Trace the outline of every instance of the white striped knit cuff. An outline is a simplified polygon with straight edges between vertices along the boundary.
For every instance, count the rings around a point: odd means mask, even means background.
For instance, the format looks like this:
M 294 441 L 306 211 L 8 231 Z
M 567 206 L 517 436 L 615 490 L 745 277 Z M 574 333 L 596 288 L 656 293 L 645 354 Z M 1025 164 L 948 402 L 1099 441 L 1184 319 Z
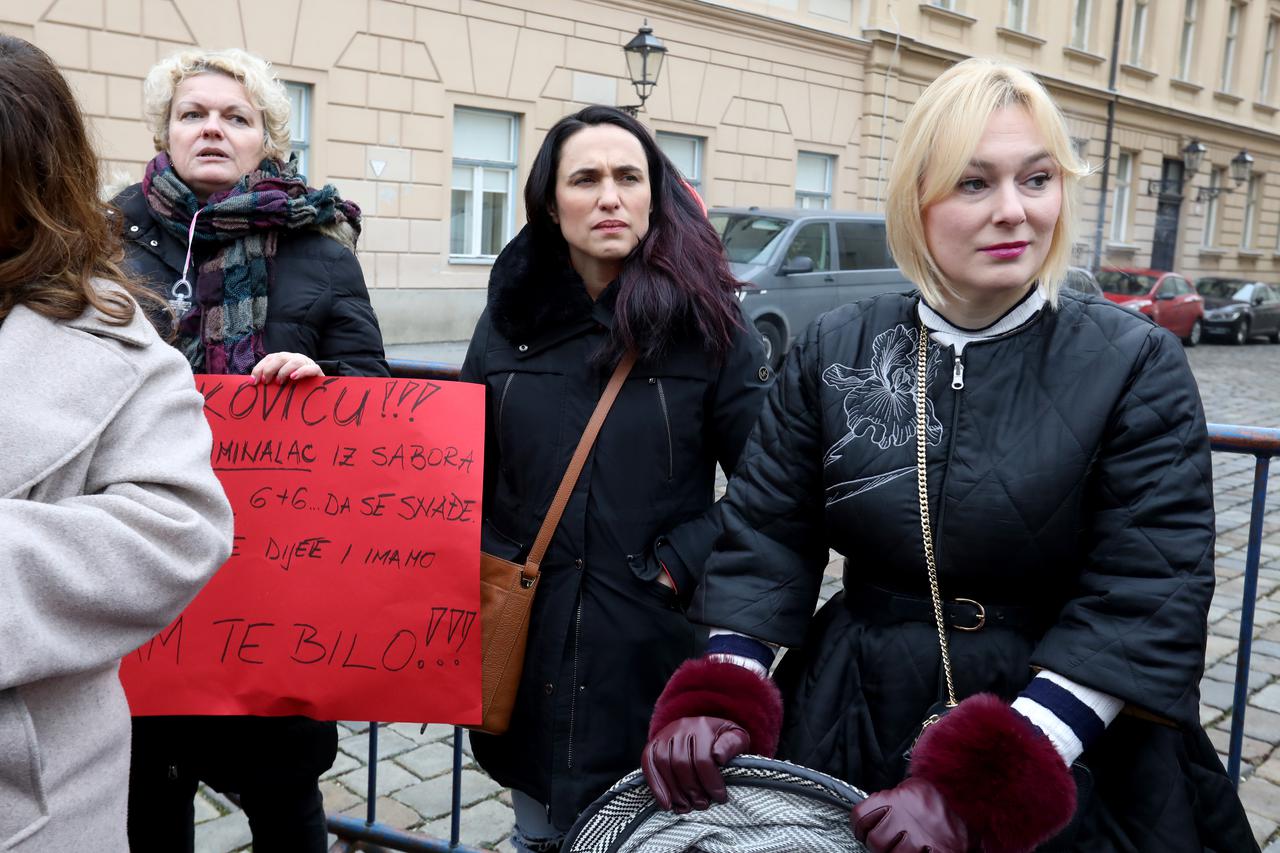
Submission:
M 776 655 L 776 647 L 760 640 L 725 629 L 715 628 L 710 631 L 707 649 L 707 654 L 711 659 L 732 663 L 749 669 L 762 677 L 767 677 L 769 669 Z
M 1101 735 L 1123 708 L 1123 701 L 1107 694 L 1087 687 L 1050 671 L 1041 671 L 1012 703 L 1014 709 L 1042 731 L 1051 741 L 1067 765 L 1071 764 Z

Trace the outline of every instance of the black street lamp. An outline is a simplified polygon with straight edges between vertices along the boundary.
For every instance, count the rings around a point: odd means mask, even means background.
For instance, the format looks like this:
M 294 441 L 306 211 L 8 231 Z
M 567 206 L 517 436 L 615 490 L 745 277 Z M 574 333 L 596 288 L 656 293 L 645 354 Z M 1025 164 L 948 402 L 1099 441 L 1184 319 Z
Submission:
M 1228 193 L 1248 181 L 1251 174 L 1254 158 L 1245 149 L 1241 149 L 1239 153 L 1230 161 L 1230 171 L 1235 187 L 1216 186 L 1199 188 L 1196 197 L 1196 202 L 1201 203 L 1211 200 L 1224 193 Z
M 1251 174 L 1254 159 L 1247 151 L 1247 149 L 1242 149 L 1230 163 L 1232 178 L 1238 184 L 1246 182 L 1249 178 Z
M 1197 139 L 1193 138 L 1182 150 L 1184 165 L 1184 174 L 1188 176 L 1194 175 L 1199 169 L 1207 152 L 1207 147 Z
M 1193 177 L 1199 170 L 1208 149 L 1202 142 L 1194 138 L 1182 149 L 1183 171 L 1181 180 L 1164 178 L 1148 180 L 1147 195 L 1165 195 L 1181 197 L 1181 186 Z M 1254 159 L 1246 149 L 1242 149 L 1230 162 L 1231 177 L 1237 187 L 1249 180 Z M 1232 192 L 1236 187 L 1221 186 L 1199 187 L 1194 201 L 1201 203 L 1213 199 L 1222 194 Z
M 1192 138 L 1181 151 L 1183 162 L 1183 172 L 1180 180 L 1162 178 L 1148 181 L 1147 195 L 1166 195 L 1179 196 L 1181 192 L 1181 186 L 1193 177 L 1198 172 L 1208 149 L 1199 139 Z
M 654 35 L 646 20 L 637 33 L 623 48 L 630 80 L 640 100 L 640 104 L 618 107 L 632 116 L 637 115 L 656 85 L 667 49 L 663 42 Z

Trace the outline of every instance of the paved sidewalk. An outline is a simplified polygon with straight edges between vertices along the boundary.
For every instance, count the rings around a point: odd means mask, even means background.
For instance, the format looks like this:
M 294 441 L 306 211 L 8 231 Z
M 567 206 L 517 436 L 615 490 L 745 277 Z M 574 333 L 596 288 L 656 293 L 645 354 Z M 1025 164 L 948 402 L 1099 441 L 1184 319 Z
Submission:
M 1254 637 L 1241 795 L 1264 853 L 1280 853 L 1280 652 L 1280 462 L 1270 479 Z M 1211 611 L 1205 677 L 1201 684 L 1201 719 L 1225 760 L 1228 740 L 1254 463 L 1252 457 L 1215 453 L 1214 468 L 1218 537 L 1216 566 L 1218 585 Z M 451 796 L 452 727 L 432 725 L 422 734 L 418 725 L 396 724 L 379 727 L 377 819 L 390 825 L 448 839 Z M 1280 423 L 1280 347 L 1258 343 L 1244 347 L 1204 346 L 1188 351 L 1210 422 L 1279 427 Z M 509 793 L 493 783 L 472 761 L 464 741 L 461 842 L 485 850 L 512 849 L 504 843 L 513 824 Z M 321 782 L 327 811 L 363 818 L 366 814 L 368 723 L 341 723 L 338 761 Z M 203 789 L 197 799 L 197 853 L 226 853 L 248 849 L 250 838 L 244 815 L 216 793 Z M 390 347 L 392 357 L 458 362 L 465 351 L 465 344 Z M 830 565 L 821 595 L 824 600 L 839 587 L 839 568 Z

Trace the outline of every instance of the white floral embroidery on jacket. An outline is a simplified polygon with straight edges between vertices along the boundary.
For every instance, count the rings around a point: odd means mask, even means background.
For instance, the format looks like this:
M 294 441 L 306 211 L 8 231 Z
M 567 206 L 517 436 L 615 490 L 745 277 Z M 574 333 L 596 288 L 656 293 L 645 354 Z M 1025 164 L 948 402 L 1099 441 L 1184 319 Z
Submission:
M 828 386 L 847 392 L 843 404 L 849 431 L 829 448 L 824 458 L 824 466 L 830 466 L 842 458 L 844 448 L 856 440 L 866 440 L 883 450 L 902 446 L 914 439 L 916 432 L 916 357 L 919 330 L 900 324 L 879 334 L 873 341 L 871 367 L 855 368 L 833 363 L 823 371 L 822 378 Z M 913 470 L 916 466 L 912 465 L 879 474 L 828 485 L 827 506 L 882 485 Z M 927 445 L 937 445 L 942 439 L 944 428 L 934 413 L 932 401 L 925 397 Z M 928 358 L 927 381 L 936 375 L 938 364 L 937 358 Z

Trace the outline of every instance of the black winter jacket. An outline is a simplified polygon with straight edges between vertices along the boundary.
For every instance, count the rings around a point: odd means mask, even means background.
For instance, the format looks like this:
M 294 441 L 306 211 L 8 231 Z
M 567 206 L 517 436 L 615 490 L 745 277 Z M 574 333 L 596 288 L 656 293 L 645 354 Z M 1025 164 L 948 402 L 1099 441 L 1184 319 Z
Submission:
M 388 376 L 380 330 L 357 259 L 345 246 L 315 229 L 281 233 L 268 295 L 267 318 L 263 333 L 266 352 L 295 351 L 314 359 L 328 376 Z M 163 228 L 155 219 L 141 191 L 141 183 L 123 190 L 113 201 L 124 215 L 126 270 L 167 300 L 172 284 L 181 277 L 187 246 Z M 187 277 L 195 281 L 195 269 L 205 257 L 195 253 Z
M 733 470 L 771 379 L 760 344 L 744 323 L 725 359 L 712 358 L 695 339 L 684 338 L 657 361 L 639 360 L 607 417 L 543 562 L 531 623 L 524 672 L 511 727 L 505 736 L 472 735 L 476 760 L 500 782 L 548 804 L 553 823 L 566 829 L 585 805 L 638 765 L 653 704 L 671 672 L 701 644 L 682 612 L 720 527 L 711 513 L 716 463 Z M 486 384 L 488 405 L 482 547 L 497 556 L 523 561 L 613 367 L 592 360 L 609 338 L 616 292 L 612 286 L 594 303 L 564 257 L 538 254 L 524 231 L 504 249 L 491 272 L 488 307 L 479 322 L 462 369 L 463 380 Z M 679 597 L 659 583 L 655 548 L 677 584 Z
M 943 598 L 981 601 L 989 610 L 1021 615 L 974 632 L 948 632 L 959 698 L 986 691 L 1011 700 L 1041 667 L 1124 700 L 1132 713 L 1122 715 L 1080 760 L 1092 772 L 1093 790 L 1083 784 L 1076 823 L 1047 849 L 1102 851 L 1240 851 L 1256 849 L 1244 814 L 1198 721 L 1198 694 L 1213 586 L 1214 519 L 1209 446 L 1197 388 L 1177 340 L 1145 319 L 1102 300 L 1063 294 L 1058 310 L 1046 308 L 1018 331 L 964 348 L 962 389 L 953 389 L 954 351 L 931 342 L 929 357 L 927 453 L 928 489 Z M 721 506 L 725 531 L 708 563 L 690 618 L 790 647 L 777 676 L 787 702 L 781 756 L 873 790 L 895 785 L 907 771 L 903 756 L 931 705 L 944 697 L 937 634 L 927 606 L 914 620 L 885 613 L 883 589 L 928 602 L 915 470 L 917 296 L 888 295 L 836 309 L 818 320 L 789 355 Z M 812 617 L 829 545 L 846 557 L 845 589 Z

